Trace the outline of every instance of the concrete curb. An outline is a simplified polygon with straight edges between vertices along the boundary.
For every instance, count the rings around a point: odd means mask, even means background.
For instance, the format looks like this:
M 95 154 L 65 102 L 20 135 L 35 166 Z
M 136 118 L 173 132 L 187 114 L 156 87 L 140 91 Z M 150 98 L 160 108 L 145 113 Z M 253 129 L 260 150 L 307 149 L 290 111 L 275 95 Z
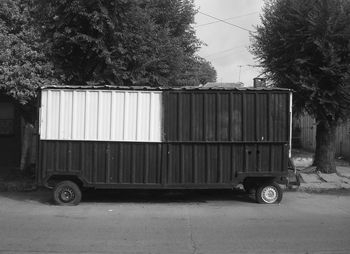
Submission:
M 331 174 L 327 175 L 328 174 L 312 173 L 298 173 L 300 178 L 300 186 L 292 186 L 289 188 L 284 188 L 285 191 L 295 191 L 313 193 L 321 193 L 337 191 L 350 191 L 350 179 L 346 177 L 339 175 L 335 174 Z
M 345 190 L 350 191 L 350 186 L 349 184 L 335 183 L 330 183 L 326 182 L 324 183 L 301 183 L 300 188 L 299 186 L 298 191 L 305 192 L 320 193 L 334 191 L 343 191 Z
M 293 187 L 287 186 L 281 186 L 284 192 L 296 192 L 315 193 L 320 193 L 337 192 L 341 192 L 345 191 L 350 193 L 350 188 L 349 186 L 345 186 L 332 183 L 313 184 L 301 183 L 300 186 L 291 186 Z

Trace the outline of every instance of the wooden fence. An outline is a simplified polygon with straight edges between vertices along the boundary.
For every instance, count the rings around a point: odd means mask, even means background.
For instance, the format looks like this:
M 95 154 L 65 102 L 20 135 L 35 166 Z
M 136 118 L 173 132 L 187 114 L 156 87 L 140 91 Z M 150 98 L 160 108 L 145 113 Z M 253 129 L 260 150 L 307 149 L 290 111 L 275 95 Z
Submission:
M 300 117 L 300 118 L 296 120 L 298 122 L 293 126 L 299 126 L 300 130 L 300 143 L 301 147 L 305 149 L 310 151 L 314 151 L 316 146 L 316 122 L 310 115 L 305 115 Z M 336 133 L 336 155 L 346 158 L 348 160 L 350 160 L 350 120 L 338 126 Z

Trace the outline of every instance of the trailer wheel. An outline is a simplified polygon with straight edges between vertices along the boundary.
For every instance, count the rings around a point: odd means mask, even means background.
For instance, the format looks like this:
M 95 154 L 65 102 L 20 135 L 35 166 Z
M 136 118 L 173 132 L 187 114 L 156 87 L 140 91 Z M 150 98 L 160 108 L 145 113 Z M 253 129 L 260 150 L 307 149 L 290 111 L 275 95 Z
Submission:
M 55 203 L 61 205 L 75 205 L 79 204 L 80 201 L 82 196 L 81 191 L 77 184 L 71 181 L 62 181 L 57 184 L 54 189 L 53 196 Z
M 272 182 L 273 183 L 265 183 L 261 185 L 257 188 L 256 195 L 256 200 L 258 203 L 265 204 L 269 204 L 280 203 L 282 199 L 283 196 L 283 192 L 280 186 L 276 183 Z

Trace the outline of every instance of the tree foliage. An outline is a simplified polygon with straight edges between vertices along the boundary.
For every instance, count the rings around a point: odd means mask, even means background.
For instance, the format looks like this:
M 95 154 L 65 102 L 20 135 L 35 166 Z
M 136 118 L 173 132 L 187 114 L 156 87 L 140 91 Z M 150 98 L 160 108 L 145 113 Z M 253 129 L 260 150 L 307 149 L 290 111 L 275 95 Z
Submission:
M 121 85 L 141 85 L 164 86 L 197 85 L 206 80 L 216 80 L 216 70 L 206 61 L 194 55 L 201 44 L 192 27 L 196 11 L 192 0 L 142 0 L 138 1 L 118 0 L 109 1 L 102 0 L 2 0 L 0 3 L 0 89 L 23 104 L 27 103 L 35 97 L 37 88 L 45 84 L 57 85 L 66 84 L 80 85 L 102 83 Z
M 333 124 L 339 120 L 348 118 L 350 114 L 350 85 L 349 81 L 350 67 L 350 2 L 346 0 L 312 0 L 308 1 L 298 0 L 271 0 L 266 4 L 262 18 L 262 25 L 257 27 L 257 31 L 253 36 L 252 51 L 263 66 L 268 76 L 276 86 L 294 89 L 294 107 L 299 112 L 305 110 L 319 121 L 323 120 Z
M 271 0 L 266 3 L 261 19 L 262 23 L 253 35 L 253 43 L 251 49 L 264 68 L 269 78 L 276 86 L 294 89 L 294 110 L 299 113 L 305 111 L 317 119 L 316 149 L 315 162 L 318 169 L 324 172 L 335 172 L 334 155 L 335 150 L 334 143 L 336 126 L 342 121 L 350 117 L 350 2 L 346 0 Z
M 196 38 L 192 25 L 196 11 L 192 0 L 144 0 L 136 1 L 116 0 L 112 1 L 102 0 L 50 0 L 43 1 L 38 12 L 43 25 L 47 41 L 51 48 L 51 55 L 56 67 L 65 76 L 67 84 L 106 83 L 114 85 L 147 85 L 158 86 L 181 85 L 180 80 L 186 79 L 188 63 L 206 64 L 195 57 L 195 53 L 202 43 Z M 194 85 L 199 83 L 195 79 L 191 79 L 186 82 Z M 199 70 L 192 67 L 192 71 Z M 198 76 L 197 72 L 191 75 Z
M 11 96 L 21 103 L 25 104 L 30 101 L 35 96 L 37 87 L 47 83 L 56 84 L 57 80 L 54 76 L 53 64 L 46 58 L 44 51 L 44 45 L 40 39 L 40 33 L 33 23 L 33 21 L 30 10 L 31 5 L 29 1 L 15 0 L 2 0 L 0 3 L 0 88 L 2 92 Z

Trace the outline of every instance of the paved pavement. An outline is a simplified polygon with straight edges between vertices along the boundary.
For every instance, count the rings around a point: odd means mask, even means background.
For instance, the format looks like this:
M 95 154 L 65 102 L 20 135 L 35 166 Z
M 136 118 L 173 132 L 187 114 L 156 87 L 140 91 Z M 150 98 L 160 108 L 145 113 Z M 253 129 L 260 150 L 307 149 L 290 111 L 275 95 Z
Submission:
M 300 177 L 300 185 L 298 189 L 299 191 L 318 192 L 322 192 L 326 191 L 335 190 L 350 189 L 350 166 L 349 162 L 338 160 L 336 160 L 337 168 L 337 173 L 329 174 L 325 174 L 317 172 L 316 168 L 312 166 L 313 160 L 313 154 L 306 152 L 299 151 L 298 153 L 294 155 L 292 159 L 295 166 Z
M 33 192 L 0 192 L 0 253 L 160 253 L 228 254 L 235 253 L 315 253 L 329 254 L 350 253 L 350 192 L 337 192 L 333 194 L 313 194 L 301 192 L 286 192 L 281 205 L 265 205 L 257 204 L 241 192 L 234 193 L 227 191 L 159 193 L 156 197 L 153 192 L 111 191 L 86 192 L 81 205 L 69 207 L 51 205 L 51 192 L 44 190 Z

